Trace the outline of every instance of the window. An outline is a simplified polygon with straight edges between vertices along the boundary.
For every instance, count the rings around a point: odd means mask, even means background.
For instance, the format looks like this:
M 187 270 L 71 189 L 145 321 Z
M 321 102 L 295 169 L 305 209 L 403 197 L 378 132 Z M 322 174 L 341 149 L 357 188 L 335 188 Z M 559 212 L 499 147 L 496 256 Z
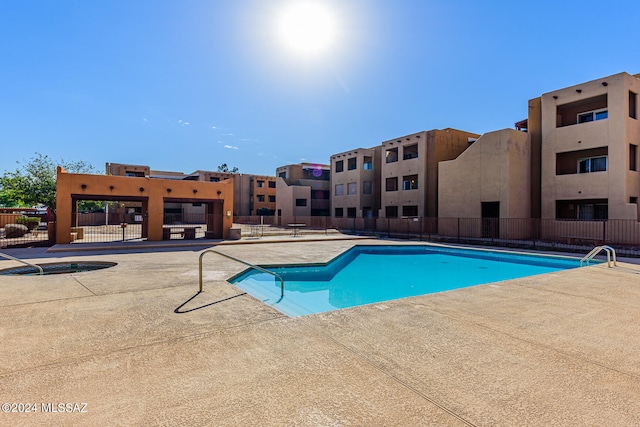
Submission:
M 607 156 L 601 156 L 599 157 L 595 157 L 584 159 L 578 160 L 578 173 L 587 173 L 603 171 L 607 171 Z
M 220 180 L 220 178 L 218 177 L 210 177 L 209 181 L 212 182 L 219 182 Z
M 356 195 L 357 193 L 357 183 L 348 183 L 348 195 Z
M 356 208 L 352 208 L 347 208 L 347 217 L 351 218 L 355 218 L 356 216 Z
M 560 219 L 599 220 L 604 220 L 608 219 L 608 203 L 607 199 L 596 199 L 592 200 L 560 200 L 556 201 L 556 217 Z
M 276 201 L 276 196 L 272 195 L 268 196 L 268 201 L 272 203 L 275 203 Z
M 353 157 L 348 159 L 348 170 L 355 170 L 357 167 L 357 158 Z
M 266 182 L 262 180 L 258 180 L 257 179 L 256 184 L 258 188 L 263 188 L 265 183 Z
M 344 194 L 344 185 L 342 184 L 336 184 L 335 187 L 335 196 L 343 196 Z
M 637 110 L 636 112 L 637 106 L 637 94 L 630 91 L 629 92 L 629 117 L 634 118 L 632 119 L 637 119 Z
M 396 177 L 392 177 L 394 178 L 387 178 L 386 181 L 386 191 L 397 191 L 398 189 L 398 178 Z
M 299 207 L 306 207 L 307 205 L 307 199 L 296 199 L 296 206 Z
M 416 144 L 415 144 L 403 147 L 403 160 L 413 159 L 418 157 L 418 145 Z
M 577 114 L 577 123 L 583 123 L 600 120 L 608 118 L 608 110 L 605 109 L 596 110 Z
M 268 187 L 271 188 L 276 188 L 276 182 L 274 181 L 269 181 L 268 183 Z
M 338 173 L 343 171 L 344 169 L 344 161 L 342 160 L 338 160 L 340 161 L 336 161 L 335 166 L 335 172 Z
M 257 195 L 257 202 L 264 202 L 265 200 L 265 196 L 263 195 Z
M 145 177 L 145 176 L 144 172 L 140 171 L 126 171 L 125 174 L 125 176 L 130 177 Z
M 335 217 L 343 217 L 343 208 L 335 208 Z
M 388 218 L 394 218 L 398 217 L 398 207 L 396 206 L 386 206 L 385 211 L 386 215 L 384 215 Z
M 311 193 L 311 199 L 315 199 L 328 200 L 330 197 L 330 191 L 326 190 L 312 190 Z
M 638 145 L 630 144 L 629 147 L 629 167 L 631 171 L 637 171 L 637 149 Z
M 638 197 L 630 197 L 629 202 L 631 204 L 637 204 L 638 202 Z
M 364 158 L 363 165 L 363 169 L 366 170 L 371 170 L 373 169 L 372 164 L 372 157 L 368 156 L 365 156 Z
M 363 194 L 368 195 L 372 194 L 372 182 L 370 181 L 363 181 L 362 195 Z
M 411 175 L 409 176 L 404 176 L 403 179 L 402 189 L 405 190 L 411 190 L 418 189 L 418 176 L 416 175 Z
M 285 179 L 287 175 L 285 170 L 284 172 L 280 172 L 278 175 L 278 177 Z
M 385 153 L 386 163 L 398 162 L 398 148 L 396 147 L 396 148 L 387 149 Z
M 402 215 L 407 217 L 412 216 L 418 216 L 418 209 L 417 205 L 411 205 L 409 206 L 403 206 L 402 209 Z

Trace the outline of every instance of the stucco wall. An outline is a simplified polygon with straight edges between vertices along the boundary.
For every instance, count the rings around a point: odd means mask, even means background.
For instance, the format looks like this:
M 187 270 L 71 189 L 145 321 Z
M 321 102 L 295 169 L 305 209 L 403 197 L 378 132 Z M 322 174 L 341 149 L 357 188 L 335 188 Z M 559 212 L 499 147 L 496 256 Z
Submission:
M 484 134 L 470 147 L 455 160 L 441 162 L 439 166 L 439 218 L 482 218 L 481 206 L 482 202 L 500 202 L 500 218 L 530 218 L 530 152 L 529 137 L 527 133 L 509 129 L 505 129 Z

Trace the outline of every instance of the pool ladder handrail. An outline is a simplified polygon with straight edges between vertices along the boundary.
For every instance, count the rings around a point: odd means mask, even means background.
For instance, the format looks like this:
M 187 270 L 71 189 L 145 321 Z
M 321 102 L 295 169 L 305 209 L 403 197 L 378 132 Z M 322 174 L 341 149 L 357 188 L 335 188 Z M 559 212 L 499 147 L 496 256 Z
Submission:
M 7 259 L 16 261 L 22 263 L 31 267 L 36 267 L 39 271 L 38 275 L 42 275 L 44 274 L 43 269 L 39 265 L 33 264 L 15 257 L 9 255 L 4 253 L 0 252 L 0 256 L 1 256 Z
M 203 258 L 206 253 L 215 253 L 243 264 L 249 266 L 249 267 L 274 276 L 275 277 L 280 280 L 281 293 L 280 298 L 276 303 L 280 302 L 284 297 L 284 279 L 278 274 L 274 272 L 268 270 L 262 267 L 255 265 L 221 252 L 214 249 L 209 249 L 202 252 L 199 257 L 199 292 L 203 292 L 203 280 L 202 276 L 203 268 L 202 269 L 203 264 L 202 262 Z
M 582 267 L 584 262 L 586 262 L 586 265 L 589 265 L 589 261 L 591 260 L 599 253 L 603 250 L 607 252 L 607 263 L 609 268 L 611 268 L 611 255 L 613 255 L 613 260 L 614 266 L 617 266 L 617 259 L 615 249 L 610 246 L 606 245 L 601 245 L 603 246 L 598 246 L 594 247 L 591 251 L 580 260 L 580 267 Z

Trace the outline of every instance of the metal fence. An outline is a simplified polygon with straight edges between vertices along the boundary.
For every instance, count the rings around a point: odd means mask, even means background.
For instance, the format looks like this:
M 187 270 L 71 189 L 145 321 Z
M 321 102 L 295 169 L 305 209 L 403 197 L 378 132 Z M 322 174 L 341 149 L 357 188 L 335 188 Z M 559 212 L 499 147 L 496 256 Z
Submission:
M 537 249 L 581 252 L 603 244 L 612 245 L 621 255 L 640 256 L 640 222 L 633 220 L 601 220 L 595 221 L 539 219 L 426 218 L 417 217 L 403 218 L 340 218 L 324 216 L 235 216 L 234 227 L 241 229 L 242 238 L 259 238 L 265 236 L 282 236 L 314 234 L 347 233 L 397 239 L 410 239 L 435 242 L 475 244 Z M 73 243 L 127 241 L 144 240 L 142 226 L 142 215 L 133 213 L 122 214 L 88 213 L 77 213 L 73 219 L 72 237 Z M 14 224 L 24 215 L 17 213 L 11 215 L 4 213 L 0 218 L 0 247 L 49 246 L 55 244 L 55 222 L 40 221 L 37 226 L 20 235 L 12 232 L 10 224 Z M 178 214 L 168 213 L 164 216 L 163 239 L 194 239 L 207 238 L 212 231 L 206 227 L 214 222 L 204 214 Z
M 547 250 L 572 251 L 584 251 L 603 244 L 614 246 L 621 255 L 640 256 L 640 222 L 633 220 L 599 220 L 595 221 L 540 219 L 456 218 L 426 218 L 420 217 L 398 218 L 362 218 L 258 216 L 250 217 L 234 217 L 234 224 L 242 229 L 242 234 L 245 238 L 275 235 L 290 235 L 294 233 L 292 226 L 299 225 L 298 234 L 309 234 L 338 232 L 398 239 L 412 239 L 425 241 L 490 245 Z

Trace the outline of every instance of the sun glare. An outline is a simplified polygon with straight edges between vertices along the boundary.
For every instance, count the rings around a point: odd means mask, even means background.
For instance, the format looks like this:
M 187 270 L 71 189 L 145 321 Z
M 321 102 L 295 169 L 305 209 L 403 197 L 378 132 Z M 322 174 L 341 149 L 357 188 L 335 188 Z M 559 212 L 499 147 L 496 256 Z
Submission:
M 302 0 L 290 4 L 281 14 L 278 23 L 278 29 L 279 35 L 283 42 L 291 49 L 297 53 L 308 55 L 314 55 L 319 53 L 328 49 L 334 40 L 336 22 L 335 17 L 327 7 L 322 3 L 314 1 Z

